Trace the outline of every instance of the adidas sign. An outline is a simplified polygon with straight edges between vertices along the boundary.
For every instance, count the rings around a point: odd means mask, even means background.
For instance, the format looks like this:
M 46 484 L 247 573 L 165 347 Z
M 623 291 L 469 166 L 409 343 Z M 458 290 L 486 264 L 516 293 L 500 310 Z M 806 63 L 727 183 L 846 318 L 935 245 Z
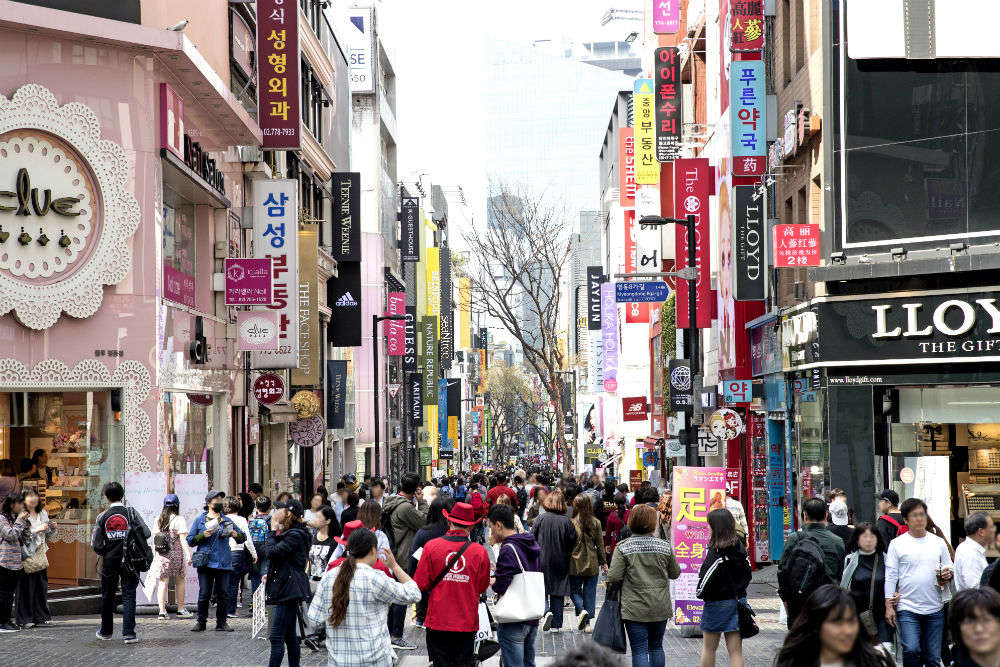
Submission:
M 354 299 L 350 292 L 348 291 L 334 303 L 339 307 L 354 307 L 358 306 L 358 302 Z

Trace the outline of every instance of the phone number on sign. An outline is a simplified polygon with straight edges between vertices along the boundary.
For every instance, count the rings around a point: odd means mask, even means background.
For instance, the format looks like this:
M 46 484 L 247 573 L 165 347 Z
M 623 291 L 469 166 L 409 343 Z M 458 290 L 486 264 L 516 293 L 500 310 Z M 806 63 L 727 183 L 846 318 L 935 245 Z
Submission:
M 294 136 L 298 131 L 294 128 L 264 128 L 262 131 L 264 136 Z

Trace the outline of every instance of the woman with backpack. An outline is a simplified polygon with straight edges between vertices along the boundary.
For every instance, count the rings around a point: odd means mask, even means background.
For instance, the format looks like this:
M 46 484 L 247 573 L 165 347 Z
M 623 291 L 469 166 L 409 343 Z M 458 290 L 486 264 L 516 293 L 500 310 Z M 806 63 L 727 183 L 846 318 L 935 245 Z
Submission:
M 576 533 L 576 542 L 570 558 L 570 589 L 580 632 L 586 630 L 590 619 L 595 617 L 596 594 L 599 572 L 607 570 L 603 531 L 599 520 L 594 515 L 590 494 L 580 494 L 574 499 L 572 520 Z
M 162 559 L 162 564 L 158 577 L 158 590 L 159 620 L 168 619 L 166 602 L 169 585 L 173 579 L 178 618 L 189 618 L 194 615 L 185 608 L 185 580 L 186 566 L 191 561 L 191 552 L 186 540 L 188 530 L 185 518 L 179 514 L 179 497 L 174 494 L 169 494 L 164 498 L 162 512 L 156 524 L 153 538 L 155 549 Z
M 744 667 L 739 618 L 739 607 L 746 604 L 747 587 L 751 580 L 751 571 L 744 543 L 737 533 L 735 519 L 727 509 L 717 509 L 708 513 L 707 520 L 711 532 L 707 553 L 700 569 L 696 595 L 704 602 L 700 625 L 703 635 L 703 646 L 700 667 L 714 667 L 716 651 L 724 634 L 730 667 Z

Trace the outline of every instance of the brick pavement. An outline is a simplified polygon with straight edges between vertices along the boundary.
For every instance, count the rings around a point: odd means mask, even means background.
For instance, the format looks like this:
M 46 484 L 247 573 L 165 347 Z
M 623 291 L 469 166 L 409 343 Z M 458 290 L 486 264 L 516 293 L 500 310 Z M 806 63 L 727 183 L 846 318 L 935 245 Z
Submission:
M 127 646 L 121 642 L 120 617 L 116 617 L 116 629 L 113 641 L 100 641 L 93 636 L 100 621 L 95 617 L 57 617 L 54 627 L 32 629 L 0 637 L 0 650 L 6 656 L 19 656 L 13 664 L 37 664 L 80 667 L 94 665 L 104 667 L 141 665 L 145 667 L 180 667 L 203 665 L 218 667 L 267 664 L 270 643 L 263 639 L 250 640 L 250 619 L 230 619 L 236 633 L 191 633 L 192 621 L 173 618 L 164 622 L 151 615 L 139 615 L 138 620 L 139 644 Z M 749 592 L 751 603 L 757 612 L 762 632 L 745 643 L 746 667 L 770 667 L 784 636 L 784 628 L 778 624 L 778 602 L 774 585 L 767 580 L 774 577 L 765 571 L 756 576 Z M 684 638 L 676 627 L 670 625 L 666 633 L 664 645 L 670 667 L 694 666 L 698 664 L 701 645 L 701 638 Z M 573 631 L 554 634 L 539 633 L 537 645 L 539 667 L 546 665 L 555 657 L 590 637 Z M 399 667 L 422 667 L 427 664 L 422 631 L 408 623 L 406 637 L 419 645 L 417 651 L 403 652 Z M 304 649 L 302 665 L 326 665 L 326 652 L 312 653 Z M 717 657 L 718 666 L 729 665 L 723 646 Z M 566 626 L 575 628 L 573 610 L 566 609 Z M 497 667 L 499 660 L 495 658 L 485 663 L 487 667 Z M 629 665 L 627 655 L 622 664 Z

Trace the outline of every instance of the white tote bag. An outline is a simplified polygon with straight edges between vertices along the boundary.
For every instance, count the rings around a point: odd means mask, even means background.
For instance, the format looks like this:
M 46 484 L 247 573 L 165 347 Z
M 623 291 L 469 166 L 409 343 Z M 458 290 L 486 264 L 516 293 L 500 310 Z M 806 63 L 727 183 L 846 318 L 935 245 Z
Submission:
M 541 618 L 545 612 L 545 594 L 544 577 L 541 572 L 525 572 L 517 550 L 511 545 L 507 545 L 514 553 L 521 571 L 513 577 L 510 585 L 505 593 L 494 605 L 493 614 L 498 623 L 522 622 Z

